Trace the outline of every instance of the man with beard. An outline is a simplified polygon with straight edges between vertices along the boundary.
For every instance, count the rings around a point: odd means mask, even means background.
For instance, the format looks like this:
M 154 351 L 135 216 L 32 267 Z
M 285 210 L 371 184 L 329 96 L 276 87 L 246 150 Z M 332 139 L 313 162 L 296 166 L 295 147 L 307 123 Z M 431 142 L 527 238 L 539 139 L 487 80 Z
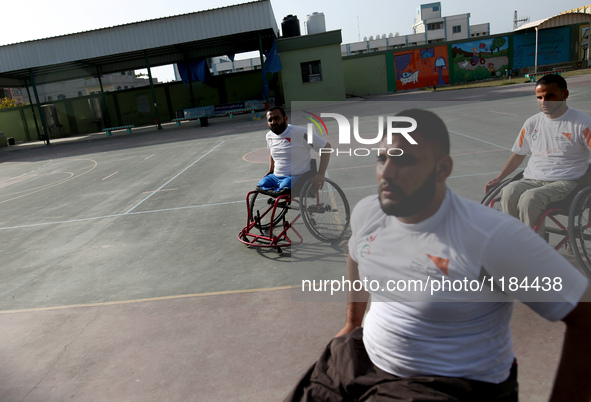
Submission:
M 311 158 L 310 149 L 319 152 L 320 148 L 330 148 L 330 144 L 324 139 L 314 133 L 312 144 L 308 143 L 306 128 L 288 125 L 288 119 L 283 108 L 275 106 L 269 109 L 267 113 L 267 122 L 270 129 L 266 136 L 267 146 L 270 152 L 269 167 L 268 173 L 258 182 L 258 187 L 264 190 L 283 192 L 292 188 L 301 175 L 309 171 Z M 330 153 L 322 153 L 317 172 L 313 178 L 316 189 L 323 187 L 325 173 L 329 162 Z
M 518 401 L 517 365 L 513 352 L 509 325 L 514 299 L 519 299 L 540 315 L 551 321 L 562 320 L 567 326 L 563 351 L 552 394 L 551 401 L 588 401 L 591 396 L 591 383 L 586 379 L 591 355 L 591 309 L 588 302 L 580 302 L 588 286 L 586 278 L 532 231 L 515 218 L 460 197 L 445 186 L 452 169 L 448 131 L 443 122 L 430 111 L 408 110 L 398 114 L 416 119 L 417 128 L 411 135 L 419 145 L 411 145 L 399 134 L 394 134 L 391 145 L 382 140 L 376 170 L 379 194 L 362 199 L 354 209 L 351 222 L 352 230 L 347 263 L 349 290 L 346 323 L 329 344 L 320 358 L 306 373 L 285 401 Z M 545 277 L 556 286 L 547 292 L 503 284 L 500 278 L 521 284 Z M 481 290 L 465 284 L 487 284 Z M 399 151 L 390 155 L 389 149 L 403 150 L 402 156 Z M 370 294 L 372 309 L 366 310 Z M 360 285 L 364 283 L 371 283 L 365 290 Z
M 509 183 L 500 193 L 502 211 L 520 219 L 533 229 L 542 214 L 550 203 L 562 200 L 574 189 L 587 170 L 589 163 L 591 140 L 591 118 L 584 112 L 568 107 L 566 103 L 569 94 L 566 81 L 561 76 L 550 74 L 539 79 L 536 84 L 535 91 L 541 112 L 529 118 L 524 124 L 513 146 L 511 155 L 496 178 L 489 181 L 485 186 L 485 194 L 519 167 L 528 153 L 532 153 L 525 170 L 523 179 Z M 543 225 L 537 230 L 543 235 Z

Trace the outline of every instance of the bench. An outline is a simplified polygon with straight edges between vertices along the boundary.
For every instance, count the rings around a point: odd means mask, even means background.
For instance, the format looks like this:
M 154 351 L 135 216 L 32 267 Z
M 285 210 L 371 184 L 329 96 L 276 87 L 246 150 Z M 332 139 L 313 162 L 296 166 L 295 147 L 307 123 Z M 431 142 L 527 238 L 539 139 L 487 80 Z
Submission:
M 208 125 L 208 116 L 204 116 L 198 117 L 195 116 L 191 117 L 186 117 L 173 119 L 172 121 L 175 122 L 177 127 L 180 126 L 182 121 L 188 121 L 197 120 L 201 127 L 207 127 Z
M 174 122 L 175 122 L 177 127 L 180 126 L 181 126 L 181 122 L 184 121 L 197 120 L 199 123 L 200 117 L 183 117 L 181 118 L 176 118 L 171 120 Z
M 233 119 L 233 116 L 236 114 L 251 113 L 255 111 L 255 108 L 245 108 L 243 109 L 237 109 L 231 110 L 224 112 L 223 116 L 230 116 L 231 119 Z
M 542 72 L 537 73 L 525 74 L 525 78 L 528 78 L 530 82 L 532 82 L 536 81 L 536 78 L 540 78 L 546 75 L 551 74 L 561 75 L 562 73 L 566 71 L 565 69 L 561 69 L 561 70 L 548 71 Z
M 106 132 L 107 137 L 108 136 L 110 136 L 113 134 L 110 132 L 117 130 L 121 130 L 125 129 L 128 134 L 129 132 L 129 135 L 132 131 L 131 129 L 136 127 L 133 125 L 124 125 L 126 126 L 112 127 L 108 128 L 104 128 L 102 131 Z

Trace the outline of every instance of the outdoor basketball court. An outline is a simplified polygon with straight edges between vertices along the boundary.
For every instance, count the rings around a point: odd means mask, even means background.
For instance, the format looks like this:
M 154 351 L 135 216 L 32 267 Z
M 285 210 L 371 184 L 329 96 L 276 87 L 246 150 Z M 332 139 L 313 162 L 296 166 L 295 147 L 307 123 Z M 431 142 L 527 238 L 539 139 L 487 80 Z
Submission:
M 346 239 L 332 244 L 317 242 L 300 222 L 295 225 L 305 242 L 279 256 L 272 250 L 247 249 L 236 238 L 246 221 L 245 196 L 267 170 L 268 156 L 265 147 L 266 122 L 238 115 L 233 119 L 213 119 L 204 129 L 192 123 L 157 131 L 153 128 L 135 130 L 133 134 L 94 135 L 78 140 L 54 141 L 50 147 L 25 145 L 0 149 L 0 233 L 2 240 L 2 268 L 0 272 L 0 323 L 2 370 L 1 401 L 204 400 L 279 401 L 344 323 L 345 307 L 342 299 L 304 303 L 296 302 L 290 287 L 303 278 L 339 278 L 345 274 Z M 525 119 L 538 111 L 531 84 L 457 91 L 400 93 L 296 110 L 290 113 L 291 123 L 307 124 L 305 111 L 360 116 L 360 132 L 377 130 L 377 117 L 412 107 L 431 108 L 443 118 L 450 132 L 454 170 L 447 184 L 460 195 L 480 202 L 484 184 L 499 172 Z M 518 304 L 513 322 L 515 347 L 520 364 L 521 401 L 537 401 L 549 391 L 559 352 L 562 324 L 548 324 Z M 352 208 L 359 199 L 376 192 L 375 155 L 332 157 L 327 174 L 344 190 Z M 591 113 L 591 79 L 584 76 L 569 79 L 569 105 Z M 333 119 L 326 119 L 329 142 L 337 144 L 337 126 Z

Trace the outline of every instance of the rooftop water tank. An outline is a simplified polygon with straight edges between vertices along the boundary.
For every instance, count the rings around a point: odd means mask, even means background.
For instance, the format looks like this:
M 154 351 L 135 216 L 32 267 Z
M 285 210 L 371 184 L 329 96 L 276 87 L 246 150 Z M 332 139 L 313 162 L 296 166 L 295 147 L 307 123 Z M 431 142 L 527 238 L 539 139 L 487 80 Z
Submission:
M 291 15 L 287 15 L 283 20 L 281 24 L 282 34 L 283 32 L 283 37 L 295 37 L 301 35 L 300 30 L 300 25 L 299 20 L 297 16 Z
M 306 17 L 307 34 L 313 34 L 326 32 L 325 18 L 324 13 L 318 12 L 314 12 Z

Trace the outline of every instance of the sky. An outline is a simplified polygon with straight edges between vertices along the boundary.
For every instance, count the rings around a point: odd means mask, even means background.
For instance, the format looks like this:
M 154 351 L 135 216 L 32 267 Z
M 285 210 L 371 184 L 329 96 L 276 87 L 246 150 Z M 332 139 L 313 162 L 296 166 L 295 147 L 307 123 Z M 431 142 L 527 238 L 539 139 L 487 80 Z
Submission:
M 247 0 L 141 0 L 103 0 L 99 1 L 79 0 L 30 0 L 24 3 L 4 0 L 2 7 L 2 28 L 0 35 L 0 45 L 16 43 L 164 17 L 177 15 L 248 2 Z M 314 12 L 324 12 L 327 31 L 341 29 L 343 43 L 355 42 L 367 37 L 399 32 L 400 35 L 411 34 L 417 8 L 432 1 L 418 1 L 373 0 L 364 2 L 357 0 L 270 0 L 279 29 L 284 17 L 291 14 L 299 18 L 301 32 L 305 34 L 304 23 L 306 16 Z M 514 11 L 518 13 L 519 18 L 529 17 L 533 21 L 553 16 L 563 11 L 591 4 L 591 0 L 582 1 L 570 0 L 497 0 L 493 2 L 486 1 L 445 0 L 441 2 L 442 16 L 470 13 L 470 25 L 490 23 L 491 34 L 512 32 Z M 162 82 L 172 80 L 172 67 L 153 68 L 153 74 Z

